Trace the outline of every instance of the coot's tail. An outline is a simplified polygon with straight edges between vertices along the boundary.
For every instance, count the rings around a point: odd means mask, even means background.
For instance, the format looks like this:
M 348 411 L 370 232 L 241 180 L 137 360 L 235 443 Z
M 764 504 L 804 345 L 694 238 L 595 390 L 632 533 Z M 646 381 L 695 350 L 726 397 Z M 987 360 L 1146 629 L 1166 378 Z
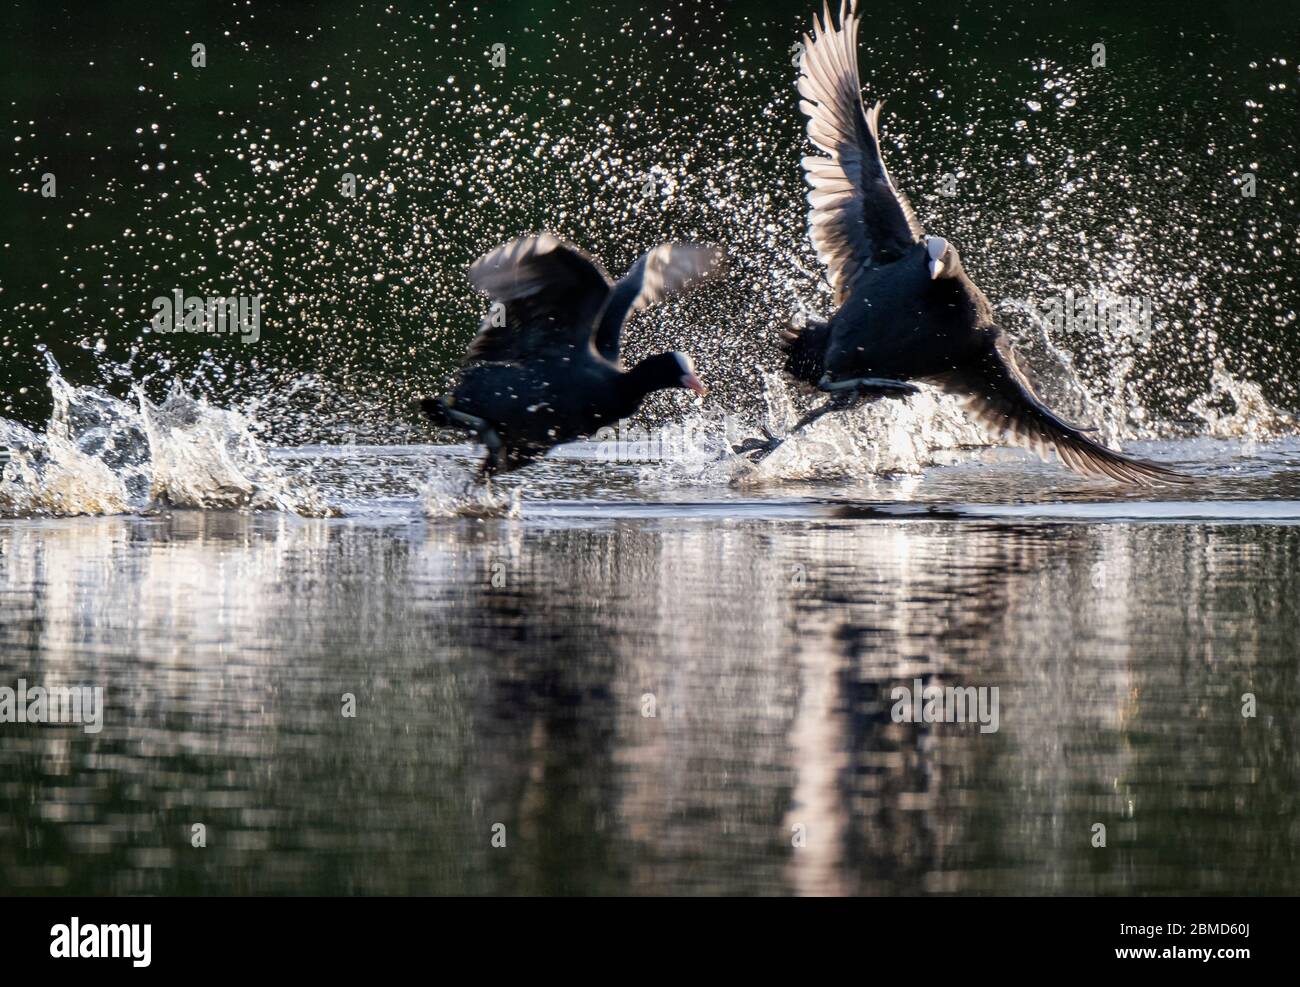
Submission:
M 801 383 L 815 387 L 825 374 L 825 357 L 830 337 L 830 328 L 828 323 L 810 319 L 803 327 L 790 323 L 783 328 L 781 345 L 786 357 L 784 369 L 789 376 Z
M 448 415 L 449 403 L 446 396 L 422 397 L 417 399 L 418 406 L 426 418 L 434 424 L 443 427 L 465 429 L 464 425 L 456 422 Z

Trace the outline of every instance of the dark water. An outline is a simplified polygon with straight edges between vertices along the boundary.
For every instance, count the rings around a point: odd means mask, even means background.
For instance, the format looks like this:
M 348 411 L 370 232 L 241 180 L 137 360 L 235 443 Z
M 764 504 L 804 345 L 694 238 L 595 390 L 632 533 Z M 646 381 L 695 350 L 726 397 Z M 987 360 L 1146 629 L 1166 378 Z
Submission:
M 930 470 L 925 479 L 743 490 L 665 486 L 575 461 L 543 464 L 515 519 L 424 518 L 401 478 L 431 469 L 433 453 L 355 456 L 389 470 L 388 489 L 353 501 L 341 520 L 198 510 L 137 517 L 0 521 L 0 682 L 102 685 L 107 703 L 102 732 L 47 725 L 0 724 L 0 886 L 12 893 L 1126 893 L 1291 893 L 1300 881 L 1298 844 L 1300 484 L 1295 447 L 1223 447 L 1196 488 L 1138 497 L 1026 463 Z M 890 692 L 919 678 L 927 684 L 999 688 L 999 725 L 895 723 Z M 343 457 L 321 468 L 341 484 L 359 468 Z M 1257 697 L 1257 716 L 1242 717 L 1243 693 Z M 193 824 L 206 825 L 206 847 L 191 846 Z M 356 696 L 356 716 L 341 716 L 343 694 Z M 1106 826 L 1106 847 L 1091 846 L 1096 823 Z

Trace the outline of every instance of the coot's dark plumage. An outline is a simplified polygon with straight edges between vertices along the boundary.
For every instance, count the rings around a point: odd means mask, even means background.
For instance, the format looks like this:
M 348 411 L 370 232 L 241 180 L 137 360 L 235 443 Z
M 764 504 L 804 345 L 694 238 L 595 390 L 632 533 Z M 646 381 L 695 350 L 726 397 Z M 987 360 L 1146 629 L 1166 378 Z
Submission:
M 626 276 L 614 283 L 591 256 L 549 234 L 517 239 L 485 254 L 469 268 L 470 281 L 493 300 L 493 307 L 466 353 L 465 368 L 447 394 L 419 401 L 424 414 L 433 422 L 475 433 L 489 450 L 481 471 L 485 477 L 526 466 L 557 444 L 583 437 L 634 413 L 648 393 L 677 386 L 704 393 L 688 356 L 680 353 L 659 353 L 625 370 L 619 362 L 621 330 L 628 315 L 720 270 L 723 255 L 715 248 L 690 244 L 663 244 L 642 255 Z
M 788 374 L 831 393 L 832 399 L 804 421 L 881 396 L 902 396 L 915 389 L 905 381 L 925 381 L 964 398 L 974 418 L 1044 456 L 1053 447 L 1065 465 L 1077 472 L 1140 484 L 1179 478 L 1171 470 L 1106 449 L 1045 407 L 1025 378 L 984 294 L 965 273 L 955 247 L 944 239 L 926 235 L 905 195 L 894 186 L 885 168 L 878 143 L 880 103 L 866 111 L 861 101 L 856 49 L 858 21 L 854 3 L 842 6 L 838 28 L 826 7 L 805 42 L 799 90 L 811 140 L 823 153 L 802 160 L 810 191 L 810 238 L 827 268 L 838 308 L 828 321 L 785 331 Z

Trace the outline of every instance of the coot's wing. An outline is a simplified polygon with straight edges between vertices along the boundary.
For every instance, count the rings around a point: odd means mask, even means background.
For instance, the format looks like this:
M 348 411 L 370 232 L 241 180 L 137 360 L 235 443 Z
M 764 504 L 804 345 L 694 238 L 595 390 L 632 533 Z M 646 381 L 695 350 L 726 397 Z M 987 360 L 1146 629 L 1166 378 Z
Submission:
M 641 256 L 625 276 L 614 285 L 596 331 L 595 344 L 598 353 L 613 362 L 619 358 L 621 331 L 625 320 L 633 312 L 662 301 L 695 282 L 715 276 L 723 270 L 725 257 L 719 248 L 689 243 L 681 244 L 670 243 L 657 246 Z
M 588 346 L 596 317 L 606 302 L 611 282 L 599 264 L 583 251 L 546 233 L 515 239 L 483 255 L 469 268 L 469 280 L 492 300 L 492 305 L 467 353 L 466 361 L 483 360 L 514 362 L 564 349 Z
M 1043 458 L 1054 448 L 1064 465 L 1079 474 L 1108 477 L 1123 482 L 1146 486 L 1161 482 L 1187 482 L 1187 477 L 1161 465 L 1121 454 L 1106 448 L 1054 414 L 1037 396 L 1016 362 L 1014 353 L 1000 334 L 981 359 L 968 366 L 932 379 L 941 388 L 965 399 L 968 412 L 995 434 L 1008 435 L 1015 444 L 1031 449 Z
M 802 159 L 806 180 L 812 188 L 808 196 L 811 239 L 821 261 L 827 265 L 837 304 L 842 304 L 854 279 L 863 268 L 896 260 L 925 234 L 906 196 L 892 184 L 881 157 L 878 136 L 880 102 L 866 112 L 861 101 L 856 49 L 858 22 L 854 3 L 842 5 L 837 29 L 826 6 L 820 21 L 815 14 L 812 36 L 805 35 L 798 89 L 801 95 L 800 108 L 807 117 L 809 139 L 829 157 L 812 155 Z

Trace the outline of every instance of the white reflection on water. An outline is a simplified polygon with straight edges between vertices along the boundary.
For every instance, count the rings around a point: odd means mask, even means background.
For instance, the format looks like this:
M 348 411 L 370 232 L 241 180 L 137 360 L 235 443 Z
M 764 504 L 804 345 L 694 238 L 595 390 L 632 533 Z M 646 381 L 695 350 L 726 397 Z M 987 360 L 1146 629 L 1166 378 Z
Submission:
M 14 892 L 610 892 L 842 893 L 1284 891 L 1296 885 L 1297 681 L 1294 670 L 1300 530 L 1284 518 L 1149 522 L 1070 517 L 975 516 L 959 503 L 895 502 L 926 513 L 890 514 L 890 501 L 735 497 L 687 502 L 585 494 L 566 471 L 563 485 L 535 479 L 519 519 L 425 521 L 414 499 L 345 520 L 183 510 L 154 517 L 0 521 L 0 684 L 27 680 L 106 687 L 104 731 L 0 724 L 0 876 Z M 1001 727 L 892 723 L 890 689 L 920 676 L 928 684 L 1000 687 Z M 1259 718 L 1240 717 L 1241 693 L 1259 696 Z M 191 823 L 208 825 L 208 848 L 189 846 Z M 1269 475 L 1279 501 L 1295 495 L 1285 474 Z M 1089 847 L 1092 823 L 1106 823 L 1109 847 Z M 344 692 L 359 697 L 355 720 L 339 715 Z M 509 846 L 490 848 L 492 824 L 505 824 Z M 641 716 L 644 694 L 655 695 L 656 717 Z M 954 489 L 941 472 L 923 491 Z M 793 825 L 806 827 L 805 846 L 791 846 Z

